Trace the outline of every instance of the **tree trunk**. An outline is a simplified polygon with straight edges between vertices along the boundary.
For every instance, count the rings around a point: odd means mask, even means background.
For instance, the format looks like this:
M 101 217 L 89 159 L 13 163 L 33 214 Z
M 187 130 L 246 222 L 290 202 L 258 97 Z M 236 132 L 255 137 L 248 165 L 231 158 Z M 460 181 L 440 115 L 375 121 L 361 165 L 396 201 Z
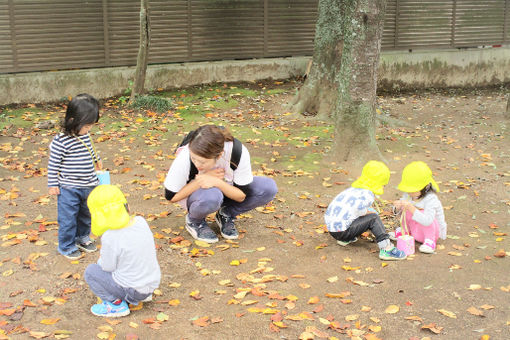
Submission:
M 291 112 L 315 114 L 320 118 L 332 120 L 335 126 L 335 138 L 334 153 L 344 161 L 356 159 L 361 163 L 370 158 L 381 158 L 375 139 L 375 117 L 377 77 L 377 70 L 379 62 L 380 46 L 383 29 L 386 0 L 319 0 L 319 7 L 312 67 L 309 75 L 298 93 L 289 104 Z
M 136 96 L 143 93 L 147 67 L 150 38 L 150 27 L 148 11 L 148 0 L 140 0 L 140 28 L 139 49 L 137 58 L 137 62 L 134 81 L 129 102 L 132 103 Z
M 510 94 L 509 92 L 507 100 L 506 113 L 506 117 L 510 119 Z

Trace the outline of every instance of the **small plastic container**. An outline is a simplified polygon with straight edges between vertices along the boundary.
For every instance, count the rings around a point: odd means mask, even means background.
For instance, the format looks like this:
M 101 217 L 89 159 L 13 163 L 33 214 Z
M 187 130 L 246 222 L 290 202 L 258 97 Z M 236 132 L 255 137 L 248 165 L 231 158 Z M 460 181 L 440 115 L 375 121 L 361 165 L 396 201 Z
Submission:
M 105 170 L 100 170 L 96 171 L 96 173 L 97 176 L 99 181 L 99 185 L 110 184 L 110 175 L 109 171 Z
M 409 235 L 402 235 L 397 238 L 397 248 L 402 251 L 407 255 L 410 255 L 415 253 L 415 240 L 413 236 Z

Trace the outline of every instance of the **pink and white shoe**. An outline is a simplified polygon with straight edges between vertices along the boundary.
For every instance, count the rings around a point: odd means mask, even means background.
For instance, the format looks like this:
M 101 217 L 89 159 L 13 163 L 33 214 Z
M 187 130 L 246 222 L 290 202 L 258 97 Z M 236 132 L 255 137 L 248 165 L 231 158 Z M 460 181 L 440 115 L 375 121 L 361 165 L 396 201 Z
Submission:
M 419 251 L 423 253 L 431 254 L 435 253 L 435 250 L 436 246 L 435 242 L 429 239 L 425 239 L 423 244 L 419 247 Z
M 388 233 L 390 239 L 394 241 L 396 241 L 398 237 L 402 236 L 401 228 L 396 228 L 395 230 Z

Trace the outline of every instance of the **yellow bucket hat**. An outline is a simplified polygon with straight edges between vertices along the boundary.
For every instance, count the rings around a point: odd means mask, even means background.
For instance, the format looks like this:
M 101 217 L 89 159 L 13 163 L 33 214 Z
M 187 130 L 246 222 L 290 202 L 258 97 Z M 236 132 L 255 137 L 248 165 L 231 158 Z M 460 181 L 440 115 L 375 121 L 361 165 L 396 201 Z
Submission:
M 130 218 L 126 205 L 127 201 L 124 195 L 120 189 L 113 185 L 98 185 L 89 195 L 87 201 L 91 216 L 91 230 L 94 235 L 101 236 L 106 231 L 112 229 L 121 229 L 128 225 Z
M 434 180 L 432 176 L 432 171 L 425 162 L 420 161 L 416 161 L 408 164 L 404 169 L 402 173 L 402 178 L 398 188 L 400 191 L 409 193 L 414 192 L 418 192 L 425 188 L 430 183 L 434 189 L 439 193 L 439 188 L 437 184 Z
M 376 195 L 380 195 L 384 193 L 383 188 L 389 181 L 390 176 L 390 172 L 387 166 L 383 162 L 371 160 L 372 161 L 367 162 L 363 168 L 361 175 L 357 180 L 352 183 L 351 187 L 358 188 L 367 189 L 371 191 Z

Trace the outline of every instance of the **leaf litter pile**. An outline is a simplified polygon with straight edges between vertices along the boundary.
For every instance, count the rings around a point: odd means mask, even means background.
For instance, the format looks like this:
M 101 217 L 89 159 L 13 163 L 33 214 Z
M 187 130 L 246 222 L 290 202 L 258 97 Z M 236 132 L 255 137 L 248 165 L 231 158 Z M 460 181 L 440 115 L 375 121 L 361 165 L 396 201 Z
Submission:
M 426 92 L 379 96 L 379 114 L 405 121 L 405 126 L 381 125 L 377 131 L 378 144 L 393 174 L 379 204 L 380 214 L 389 231 L 398 226 L 398 219 L 391 213 L 391 202 L 400 196 L 396 188 L 404 165 L 416 159 L 428 162 L 440 187 L 448 226 L 448 239 L 439 242 L 435 255 L 417 253 L 402 262 L 381 261 L 371 233 L 365 233 L 360 241 L 342 248 L 327 233 L 322 217 L 331 199 L 357 177 L 361 169 L 337 162 L 331 155 L 333 127 L 327 123 L 286 113 L 283 107 L 301 83 L 293 80 L 242 84 L 221 84 L 157 93 L 172 100 L 175 108 L 165 113 L 128 109 L 116 98 L 104 101 L 99 124 L 91 132 L 97 148 L 115 183 L 125 192 L 132 211 L 147 218 L 155 237 L 163 280 L 152 301 L 132 308 L 131 315 L 118 319 L 95 318 L 88 309 L 97 301 L 82 278 L 85 266 L 98 260 L 98 253 L 88 254 L 73 262 L 57 254 L 56 198 L 48 196 L 46 182 L 48 146 L 66 109 L 62 103 L 1 108 L 0 167 L 0 339 L 48 338 L 65 339 L 237 339 L 243 337 L 254 339 L 498 339 L 510 338 L 510 275 L 508 235 L 510 224 L 510 154 L 509 121 L 504 118 L 505 94 L 497 90 Z M 224 124 L 250 149 L 254 174 L 274 177 L 280 189 L 273 203 L 241 215 L 236 222 L 241 235 L 239 240 L 209 244 L 193 240 L 183 228 L 184 212 L 164 199 L 162 183 L 173 158 L 174 147 L 190 129 L 205 123 Z M 212 217 L 208 223 L 218 232 Z

